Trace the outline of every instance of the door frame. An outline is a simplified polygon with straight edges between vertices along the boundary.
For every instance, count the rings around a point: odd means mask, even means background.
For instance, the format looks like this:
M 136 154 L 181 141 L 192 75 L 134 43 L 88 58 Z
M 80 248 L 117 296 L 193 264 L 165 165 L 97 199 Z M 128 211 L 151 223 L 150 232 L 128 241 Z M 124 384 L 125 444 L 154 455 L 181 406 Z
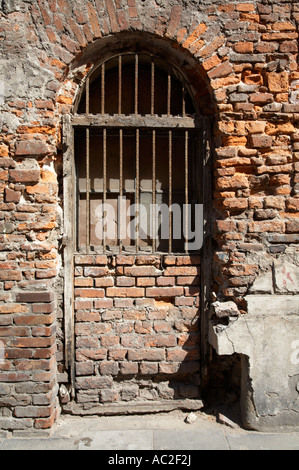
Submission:
M 74 126 L 95 126 L 102 125 L 103 117 L 98 118 L 93 115 L 84 116 L 76 115 L 65 115 L 62 120 L 63 142 L 63 207 L 64 211 L 62 244 L 63 248 L 64 280 L 64 316 L 65 350 L 65 366 L 68 371 L 71 385 L 71 397 L 75 398 L 75 330 L 74 307 L 74 257 L 76 250 L 77 222 L 76 209 L 76 181 L 74 135 Z M 210 305 L 211 285 L 211 259 L 212 255 L 211 222 L 212 198 L 212 142 L 211 138 L 212 132 L 212 119 L 208 117 L 201 117 L 200 122 L 185 116 L 180 122 L 190 126 L 200 128 L 202 139 L 202 152 L 200 152 L 202 160 L 202 191 L 203 213 L 203 243 L 201 261 L 201 284 L 200 291 L 201 299 L 200 304 L 201 360 L 201 374 L 204 385 L 207 378 L 210 349 L 208 341 L 208 329 Z M 124 126 L 126 116 L 108 118 L 110 126 Z M 150 124 L 152 127 L 152 121 L 150 117 Z M 144 126 L 144 116 L 142 120 Z

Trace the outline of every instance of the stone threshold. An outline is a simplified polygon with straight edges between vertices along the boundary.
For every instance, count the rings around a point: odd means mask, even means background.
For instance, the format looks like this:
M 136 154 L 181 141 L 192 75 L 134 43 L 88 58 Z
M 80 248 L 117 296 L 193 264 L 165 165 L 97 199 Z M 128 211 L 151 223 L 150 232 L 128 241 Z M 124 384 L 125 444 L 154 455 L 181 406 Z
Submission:
M 198 411 L 204 407 L 202 400 L 195 400 L 187 399 L 185 400 L 162 401 L 144 402 L 122 403 L 97 405 L 86 408 L 86 406 L 73 402 L 67 404 L 62 406 L 62 413 L 81 416 L 89 416 L 96 415 L 100 416 L 117 415 L 144 414 L 153 413 L 168 412 L 177 410 L 186 411 Z

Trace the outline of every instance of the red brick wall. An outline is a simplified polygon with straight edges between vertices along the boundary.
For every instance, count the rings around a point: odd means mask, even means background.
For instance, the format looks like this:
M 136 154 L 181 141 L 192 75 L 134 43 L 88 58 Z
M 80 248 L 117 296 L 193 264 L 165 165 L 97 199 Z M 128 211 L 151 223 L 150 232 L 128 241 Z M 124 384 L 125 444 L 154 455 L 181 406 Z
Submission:
M 27 291 L 14 294 L 14 303 L 7 303 L 0 306 L 0 333 L 1 341 L 5 346 L 5 360 L 1 367 L 1 379 L 0 384 L 1 396 L 1 404 L 8 410 L 13 408 L 13 413 L 4 413 L 1 424 L 3 429 L 16 430 L 26 428 L 44 429 L 52 426 L 59 412 L 57 394 L 56 343 L 56 319 L 55 312 L 56 304 L 54 294 L 50 292 L 33 292 Z
M 74 1 L 62 0 L 19 2 L 5 2 L 0 18 L 0 31 L 3 56 L 1 71 L 1 87 L 4 81 L 4 98 L 1 102 L 0 159 L 0 339 L 5 345 L 6 360 L 0 366 L 0 429 L 18 429 L 43 425 L 50 427 L 56 415 L 55 398 L 57 393 L 56 382 L 69 383 L 68 371 L 64 370 L 63 293 L 61 278 L 63 274 L 61 204 L 63 188 L 61 128 L 61 115 L 72 113 L 81 82 L 90 69 L 113 44 L 135 31 L 154 47 L 174 51 L 189 64 L 184 68 L 203 113 L 214 117 L 213 143 L 213 191 L 210 196 L 213 201 L 213 253 L 212 286 L 218 300 L 232 299 L 246 313 L 244 297 L 259 273 L 285 252 L 298 254 L 299 167 L 298 32 L 299 4 L 292 1 L 208 2 L 198 2 L 200 8 L 186 1 L 186 7 L 166 1 L 153 10 L 151 3 L 132 0 L 106 0 Z M 109 359 L 110 349 L 130 350 L 112 330 L 112 322 L 102 319 L 104 312 L 119 312 L 113 328 L 134 322 L 134 331 L 125 334 L 135 335 L 143 348 L 164 353 L 162 364 L 180 364 L 167 359 L 171 351 L 184 351 L 178 341 L 187 332 L 177 330 L 170 318 L 161 320 L 149 318 L 151 311 L 166 312 L 157 304 L 141 308 L 137 301 L 154 302 L 166 289 L 179 289 L 166 294 L 171 300 L 171 310 L 182 313 L 198 307 L 176 305 L 176 301 L 190 302 L 187 285 L 180 284 L 182 272 L 165 276 L 167 268 L 164 260 L 162 276 L 133 276 L 118 270 L 126 266 L 108 264 L 109 273 L 103 264 L 91 265 L 95 277 L 87 275 L 87 265 L 77 265 L 77 282 L 95 283 L 91 286 L 76 286 L 76 328 L 111 326 L 105 337 L 116 336 L 119 342 L 113 346 L 106 346 L 102 364 Z M 154 322 L 164 321 L 171 326 L 169 334 L 176 338 L 176 346 L 146 346 L 147 337 L 159 335 Z M 55 310 L 41 312 L 32 309 L 54 309 L 52 301 L 45 302 L 40 296 L 35 303 L 17 296 L 27 293 L 56 295 Z M 89 361 L 93 367 L 90 377 L 103 378 L 95 360 L 81 361 L 77 359 L 78 370 Z M 141 363 L 131 358 L 117 362 L 138 364 L 138 381 L 141 373 Z M 100 298 L 84 297 L 87 289 L 96 289 Z M 173 286 L 160 286 L 157 279 L 174 280 Z M 118 302 L 136 299 L 130 307 L 120 307 Z M 141 312 L 141 318 L 124 318 L 129 312 Z M 145 321 L 150 332 L 138 333 L 135 328 L 143 327 Z M 34 317 L 30 325 L 19 323 L 26 317 Z M 100 320 L 84 320 L 84 314 L 97 316 Z M 131 286 L 120 286 L 117 282 L 130 282 L 136 282 Z M 97 306 L 105 301 L 111 306 L 101 309 Z M 102 333 L 98 333 L 97 344 L 101 347 Z M 87 336 L 77 332 L 77 342 Z M 45 357 L 33 357 L 38 349 Z M 100 286 L 100 282 L 111 282 L 112 286 Z M 78 308 L 83 299 L 84 299 L 86 309 Z M 140 284 L 155 281 L 154 286 Z M 18 357 L 9 356 L 13 349 Z M 79 382 L 89 375 L 78 376 Z M 149 266 L 131 265 L 139 269 Z M 121 395 L 120 387 L 112 386 Z M 141 291 L 146 297 L 136 297 Z M 182 267 L 169 265 L 169 269 Z
M 196 256 L 120 255 L 114 256 L 92 255 L 75 255 L 75 287 L 76 385 L 78 403 L 93 403 L 119 402 L 131 400 L 151 400 L 181 398 L 196 398 L 200 397 L 199 332 L 200 313 L 199 308 L 200 258 Z

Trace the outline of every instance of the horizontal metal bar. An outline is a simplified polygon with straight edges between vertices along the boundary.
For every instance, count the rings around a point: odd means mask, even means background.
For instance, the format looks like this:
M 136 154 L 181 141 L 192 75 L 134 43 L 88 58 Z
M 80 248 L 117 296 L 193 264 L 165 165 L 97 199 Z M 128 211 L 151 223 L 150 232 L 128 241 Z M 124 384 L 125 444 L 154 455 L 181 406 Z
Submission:
M 159 116 L 155 115 L 106 115 L 108 114 L 100 115 L 77 115 L 72 116 L 72 124 L 75 126 L 118 127 L 147 128 L 147 127 L 154 128 L 184 128 L 193 129 L 202 127 L 202 121 L 201 117 L 196 115 L 180 117 L 181 116 L 171 116 L 163 115 Z
M 110 188 L 106 189 L 106 194 L 107 196 L 117 194 L 115 195 L 119 195 L 119 190 L 117 189 L 108 189 Z M 104 195 L 103 194 L 103 190 L 97 190 L 91 189 L 89 192 L 90 196 Z M 180 196 L 184 196 L 185 192 L 185 190 L 172 190 L 172 194 L 175 195 Z M 127 189 L 123 188 L 123 194 L 135 194 L 135 189 Z M 139 192 L 143 194 L 152 194 L 152 189 L 144 189 L 140 188 Z M 168 189 L 164 190 L 158 189 L 156 187 L 156 194 L 168 194 Z M 78 191 L 80 195 L 84 195 L 86 194 L 86 190 L 81 190 L 79 189 Z

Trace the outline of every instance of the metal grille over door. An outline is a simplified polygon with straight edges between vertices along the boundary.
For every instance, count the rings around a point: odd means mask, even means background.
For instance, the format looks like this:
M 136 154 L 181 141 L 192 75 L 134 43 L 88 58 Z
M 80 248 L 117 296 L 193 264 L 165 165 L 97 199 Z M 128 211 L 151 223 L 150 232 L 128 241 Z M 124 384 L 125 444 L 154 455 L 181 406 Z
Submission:
M 189 244 L 190 236 L 194 231 L 195 217 L 195 207 L 201 203 L 200 185 L 201 177 L 199 151 L 201 121 L 194 108 L 188 88 L 177 71 L 158 58 L 148 54 L 126 54 L 114 57 L 103 63 L 88 76 L 73 119 L 75 145 L 77 238 L 76 250 L 83 253 L 120 252 L 154 252 L 185 253 L 194 250 Z

